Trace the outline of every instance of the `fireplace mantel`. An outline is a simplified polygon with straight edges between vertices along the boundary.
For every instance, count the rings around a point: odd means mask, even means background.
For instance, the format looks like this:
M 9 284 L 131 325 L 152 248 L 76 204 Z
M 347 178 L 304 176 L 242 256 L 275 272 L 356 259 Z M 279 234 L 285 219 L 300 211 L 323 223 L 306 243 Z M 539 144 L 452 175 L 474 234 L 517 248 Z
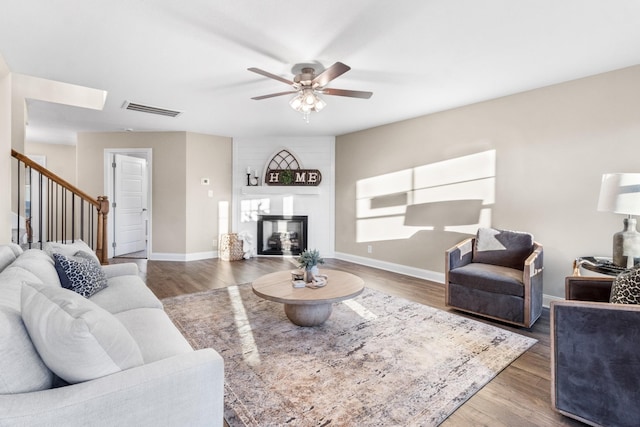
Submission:
M 317 195 L 321 194 L 321 190 L 319 186 L 264 186 L 244 186 L 240 189 L 243 195 Z

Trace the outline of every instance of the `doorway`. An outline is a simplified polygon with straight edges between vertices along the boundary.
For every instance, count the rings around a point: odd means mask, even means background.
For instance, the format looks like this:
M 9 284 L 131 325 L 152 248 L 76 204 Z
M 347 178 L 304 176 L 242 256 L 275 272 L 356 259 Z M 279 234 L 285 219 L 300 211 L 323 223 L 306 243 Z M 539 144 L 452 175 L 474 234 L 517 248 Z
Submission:
M 110 211 L 108 217 L 108 254 L 109 258 L 118 257 L 127 258 L 148 259 L 151 246 L 151 167 L 152 153 L 151 149 L 106 149 L 105 154 L 105 190 L 110 202 Z

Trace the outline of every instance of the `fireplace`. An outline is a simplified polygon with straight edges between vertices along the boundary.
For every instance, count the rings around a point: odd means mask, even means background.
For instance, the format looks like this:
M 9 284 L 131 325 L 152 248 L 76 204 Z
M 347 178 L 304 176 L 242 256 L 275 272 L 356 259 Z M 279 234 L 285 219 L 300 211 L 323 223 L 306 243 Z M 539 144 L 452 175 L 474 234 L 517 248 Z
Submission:
M 257 251 L 258 255 L 298 255 L 306 249 L 307 229 L 308 216 L 302 216 L 263 215 L 259 215 L 257 225 Z

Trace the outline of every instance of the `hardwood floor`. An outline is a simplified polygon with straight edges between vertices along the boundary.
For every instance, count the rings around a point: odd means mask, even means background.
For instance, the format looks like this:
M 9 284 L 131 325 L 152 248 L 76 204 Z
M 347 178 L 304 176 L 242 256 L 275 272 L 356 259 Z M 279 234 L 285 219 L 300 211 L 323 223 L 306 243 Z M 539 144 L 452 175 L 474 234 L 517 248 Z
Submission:
M 563 416 L 552 410 L 550 396 L 550 362 L 549 311 L 545 309 L 541 317 L 531 329 L 516 328 L 459 312 L 455 313 L 498 326 L 537 339 L 537 343 L 453 413 L 441 426 L 447 427 L 456 426 L 583 426 L 584 424 Z M 136 262 L 139 266 L 142 274 L 151 290 L 161 299 L 169 297 L 250 282 L 264 274 L 279 270 L 296 268 L 292 259 L 259 257 L 248 260 L 229 262 L 217 259 L 186 262 L 166 262 L 124 259 L 113 259 L 111 263 Z M 366 286 L 386 293 L 445 310 L 443 285 L 428 281 L 334 259 L 325 259 L 326 263 L 323 267 L 348 271 L 358 275 L 364 279 Z

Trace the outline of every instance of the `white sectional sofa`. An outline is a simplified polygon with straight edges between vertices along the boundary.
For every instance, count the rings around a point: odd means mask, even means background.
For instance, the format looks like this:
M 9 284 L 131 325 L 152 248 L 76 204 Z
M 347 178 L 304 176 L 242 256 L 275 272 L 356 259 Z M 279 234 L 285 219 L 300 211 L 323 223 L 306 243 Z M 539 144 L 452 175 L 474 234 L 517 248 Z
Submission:
M 213 349 L 193 350 L 165 313 L 161 303 L 140 278 L 135 263 L 101 266 L 107 286 L 88 298 L 62 287 L 51 252 L 59 252 L 70 256 L 80 251 L 90 251 L 84 243 L 77 242 L 71 245 L 52 245 L 44 250 L 36 249 L 23 250 L 17 245 L 0 245 L 0 426 L 220 426 L 223 422 L 223 360 Z

